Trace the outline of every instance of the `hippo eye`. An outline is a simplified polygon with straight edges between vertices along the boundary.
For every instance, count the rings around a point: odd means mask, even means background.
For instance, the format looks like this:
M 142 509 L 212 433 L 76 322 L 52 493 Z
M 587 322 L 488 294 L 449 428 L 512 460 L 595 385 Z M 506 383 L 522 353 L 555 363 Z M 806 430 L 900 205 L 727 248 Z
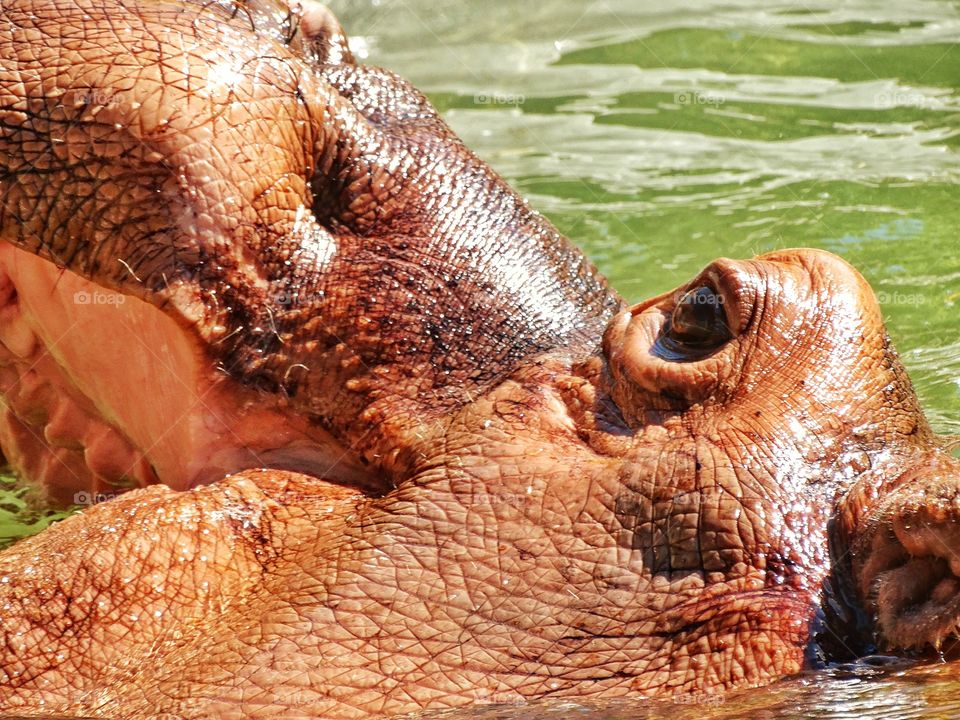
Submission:
M 723 298 L 710 287 L 700 286 L 685 293 L 676 304 L 668 325 L 664 332 L 664 339 L 668 341 L 674 351 L 680 352 L 685 348 L 703 352 L 715 349 L 732 337 L 723 308 Z

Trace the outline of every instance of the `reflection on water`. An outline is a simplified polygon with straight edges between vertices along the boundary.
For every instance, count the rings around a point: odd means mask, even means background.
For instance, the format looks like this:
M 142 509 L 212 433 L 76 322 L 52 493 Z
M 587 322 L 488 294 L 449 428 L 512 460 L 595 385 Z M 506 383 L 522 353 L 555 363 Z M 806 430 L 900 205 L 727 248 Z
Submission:
M 915 0 L 910 3 L 724 0 L 641 3 L 634 0 L 543 0 L 539 2 L 443 0 L 343 0 L 332 3 L 365 61 L 393 68 L 427 93 L 463 139 L 589 253 L 618 289 L 631 301 L 659 293 L 686 281 L 717 255 L 743 257 L 778 248 L 803 245 L 821 247 L 845 256 L 869 278 L 936 430 L 960 433 L 960 258 L 956 238 L 960 222 L 958 146 L 960 66 L 960 12 L 954 3 Z M 960 716 L 960 667 L 947 664 L 881 667 L 862 664 L 812 674 L 763 689 L 716 697 L 682 697 L 680 703 L 589 704 L 555 700 L 528 707 L 477 708 L 429 717 L 518 720 L 573 717 L 585 720 L 651 718 L 943 718 Z
M 750 718 L 754 720 L 787 720 L 813 718 L 825 720 L 906 720 L 916 718 L 948 719 L 960 716 L 960 696 L 957 691 L 960 666 L 953 664 L 914 666 L 895 661 L 891 665 L 878 667 L 867 663 L 811 674 L 757 690 L 747 690 L 725 695 L 681 695 L 673 702 L 596 702 L 552 700 L 521 707 L 500 706 L 422 714 L 426 720 L 700 720 L 727 720 L 735 718 Z
M 901 349 L 936 430 L 960 433 L 960 337 L 954 304 L 960 300 L 960 258 L 955 240 L 960 217 L 957 200 L 960 61 L 960 10 L 947 2 L 765 2 L 740 0 L 639 3 L 634 0 L 547 0 L 525 4 L 505 0 L 471 3 L 464 0 L 345 0 L 333 4 L 366 61 L 391 67 L 427 92 L 462 138 L 586 250 L 627 298 L 634 300 L 678 286 L 718 255 L 742 257 L 786 246 L 818 246 L 844 255 L 866 275 L 880 296 L 896 345 Z

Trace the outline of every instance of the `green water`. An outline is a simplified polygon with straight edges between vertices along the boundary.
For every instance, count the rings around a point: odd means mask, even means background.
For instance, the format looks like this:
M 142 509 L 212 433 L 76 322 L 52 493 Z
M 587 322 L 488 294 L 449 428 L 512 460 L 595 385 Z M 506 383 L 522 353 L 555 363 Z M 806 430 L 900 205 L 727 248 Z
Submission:
M 936 430 L 960 434 L 960 254 L 957 249 L 960 121 L 960 6 L 950 2 L 813 1 L 787 2 L 683 0 L 664 4 L 631 0 L 541 0 L 534 3 L 500 0 L 339 0 L 332 3 L 364 61 L 394 69 L 428 94 L 460 136 L 585 250 L 617 288 L 632 301 L 682 284 L 716 256 L 744 257 L 782 247 L 817 246 L 842 254 L 864 273 L 881 298 L 888 325 Z M 866 667 L 807 676 L 769 688 L 693 705 L 588 707 L 558 703 L 526 709 L 468 711 L 459 717 L 500 718 L 783 717 L 950 717 L 958 712 L 960 670 L 949 665 L 879 671 Z M 18 494 L 0 490 L 0 537 L 15 537 L 38 530 L 48 520 L 28 514 Z
M 71 511 L 54 511 L 39 509 L 28 498 L 28 489 L 17 485 L 16 480 L 12 475 L 0 473 L 0 548 L 20 538 L 38 533 L 53 522 L 69 515 Z

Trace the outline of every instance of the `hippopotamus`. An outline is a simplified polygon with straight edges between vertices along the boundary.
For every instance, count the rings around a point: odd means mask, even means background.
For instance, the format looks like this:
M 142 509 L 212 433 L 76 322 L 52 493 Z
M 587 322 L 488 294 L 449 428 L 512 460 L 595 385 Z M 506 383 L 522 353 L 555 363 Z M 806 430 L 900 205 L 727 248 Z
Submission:
M 960 618 L 958 466 L 928 426 L 865 278 L 843 260 L 820 250 L 784 250 L 745 260 L 717 259 L 679 288 L 629 307 L 580 252 L 461 143 L 418 91 L 386 70 L 357 65 L 337 21 L 322 5 L 257 0 L 7 0 L 0 10 L 0 330 L 3 455 L 46 502 L 90 504 L 85 510 L 0 553 L 0 710 L 120 718 L 376 717 L 483 702 L 521 702 L 538 698 L 671 698 L 760 686 L 824 662 L 875 652 L 926 652 L 940 647 Z

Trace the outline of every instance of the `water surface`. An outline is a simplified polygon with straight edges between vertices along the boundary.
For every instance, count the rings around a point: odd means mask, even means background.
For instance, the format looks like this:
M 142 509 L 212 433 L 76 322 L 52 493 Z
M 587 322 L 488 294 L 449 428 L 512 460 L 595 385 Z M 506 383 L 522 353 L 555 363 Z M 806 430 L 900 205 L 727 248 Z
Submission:
M 865 664 L 812 673 L 766 687 L 727 694 L 679 695 L 673 702 L 593 702 L 552 700 L 521 707 L 513 706 L 478 707 L 462 710 L 422 714 L 424 720 L 733 720 L 740 717 L 755 720 L 920 720 L 952 720 L 960 715 L 957 677 L 960 670 L 954 665 L 908 666 L 899 662 L 889 667 L 879 668 Z

